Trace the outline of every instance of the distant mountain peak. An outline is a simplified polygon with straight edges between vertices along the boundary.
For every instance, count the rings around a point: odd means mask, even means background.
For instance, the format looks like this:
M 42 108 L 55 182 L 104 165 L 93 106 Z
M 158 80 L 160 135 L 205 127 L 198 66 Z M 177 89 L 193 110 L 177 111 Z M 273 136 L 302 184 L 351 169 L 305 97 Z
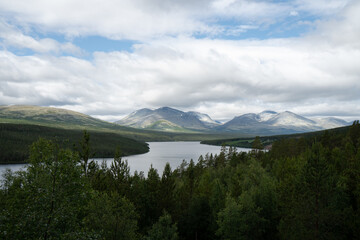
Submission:
M 184 112 L 174 108 L 168 107 L 164 106 L 166 107 L 162 107 L 154 110 L 154 112 L 159 113 L 163 113 L 161 112 L 167 113 L 180 114 L 180 116 L 183 112 L 184 114 Z
M 191 112 L 187 112 L 187 113 L 196 117 L 201 121 L 207 126 L 211 128 L 212 127 L 220 125 L 220 123 L 216 121 L 215 121 L 207 114 L 202 113 L 193 111 L 189 111 Z
M 147 108 L 143 108 L 138 110 L 134 111 L 136 112 L 147 111 L 153 111 L 151 109 Z
M 274 111 L 267 110 L 265 111 L 264 111 L 258 114 L 257 115 L 256 117 L 259 122 L 263 122 L 267 121 L 273 117 L 277 114 L 278 114 L 278 113 Z
M 338 127 L 347 125 L 347 123 L 341 119 L 331 118 L 319 120 L 313 120 L 294 113 L 290 111 L 278 112 L 271 110 L 266 110 L 259 113 L 248 113 L 235 117 L 231 120 L 223 124 L 214 120 L 207 114 L 194 111 L 185 112 L 166 106 L 154 110 L 146 109 L 141 109 L 121 120 L 116 123 L 132 127 L 153 129 L 165 131 L 201 131 L 224 132 L 235 132 L 251 134 L 267 135 L 282 134 L 306 132 Z
M 135 114 L 131 114 L 121 120 L 116 122 L 118 124 L 138 128 L 153 129 L 165 131 L 204 131 L 209 129 L 210 125 L 218 125 L 216 122 L 212 123 L 212 119 L 208 115 L 200 113 L 191 113 L 185 112 L 169 107 L 165 106 L 154 110 L 149 110 L 140 112 L 135 112 Z
M 179 111 L 181 110 L 177 110 L 177 109 L 166 106 L 162 107 L 161 107 L 155 110 L 159 110 L 172 111 Z

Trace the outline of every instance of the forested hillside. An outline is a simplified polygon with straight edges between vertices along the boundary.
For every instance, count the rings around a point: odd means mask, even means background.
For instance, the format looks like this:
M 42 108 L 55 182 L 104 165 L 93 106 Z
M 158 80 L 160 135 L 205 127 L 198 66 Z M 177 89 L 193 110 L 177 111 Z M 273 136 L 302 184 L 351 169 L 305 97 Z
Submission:
M 303 133 L 291 134 L 280 135 L 264 136 L 259 137 L 261 144 L 265 147 L 271 147 L 274 142 L 279 141 L 286 139 L 289 141 L 291 139 L 300 139 L 300 137 L 304 141 L 312 142 L 316 137 L 320 137 L 325 134 L 327 135 L 329 134 L 333 136 L 335 135 L 340 138 L 345 136 L 349 130 L 349 126 L 345 126 L 347 127 L 342 127 L 319 131 Z M 215 145 L 220 146 L 224 146 L 222 145 L 228 146 L 244 148 L 252 148 L 253 142 L 256 137 L 242 137 L 240 138 L 221 139 L 209 140 L 205 140 L 201 141 L 201 144 Z
M 76 148 L 82 138 L 83 130 L 62 129 L 42 126 L 21 124 L 8 124 L 0 123 L 0 164 L 13 163 L 26 163 L 29 156 L 29 148 L 33 142 L 37 141 L 41 137 L 51 140 L 57 143 L 60 147 L 72 149 Z M 93 156 L 101 158 L 110 157 L 114 156 L 116 147 L 119 146 L 123 156 L 145 153 L 148 152 L 149 148 L 145 142 L 134 140 L 115 133 L 107 132 L 90 131 L 91 136 L 91 144 L 93 147 Z
M 109 167 L 88 163 L 80 158 L 84 153 L 75 153 L 68 150 L 59 150 L 52 142 L 41 140 L 32 146 L 28 171 L 19 173 L 7 173 L 0 191 L 0 239 L 190 239 L 347 239 L 357 239 L 360 235 L 360 125 L 357 120 L 346 133 L 327 132 L 308 141 L 303 138 L 284 139 L 274 143 L 271 151 L 267 152 L 256 150 L 249 153 L 238 152 L 232 147 L 228 149 L 224 147 L 218 156 L 207 155 L 199 158 L 197 162 L 184 162 L 176 169 L 172 170 L 168 163 L 161 174 L 151 167 L 146 175 L 142 172 L 131 175 L 127 163 L 117 156 L 114 163 Z

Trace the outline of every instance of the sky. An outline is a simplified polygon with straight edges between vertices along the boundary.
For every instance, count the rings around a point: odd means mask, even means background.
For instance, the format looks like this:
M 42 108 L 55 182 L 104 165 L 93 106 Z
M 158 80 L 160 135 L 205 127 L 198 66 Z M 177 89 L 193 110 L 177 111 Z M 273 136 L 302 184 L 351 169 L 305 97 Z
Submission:
M 185 111 L 197 111 L 209 114 L 213 119 L 228 120 L 245 113 L 273 110 L 279 112 L 288 110 L 307 117 L 335 116 L 348 120 L 360 119 L 360 0 L 132 0 L 0 0 L 0 105 L 34 105 L 64 108 L 81 112 L 108 121 L 115 121 L 138 109 L 168 106 Z

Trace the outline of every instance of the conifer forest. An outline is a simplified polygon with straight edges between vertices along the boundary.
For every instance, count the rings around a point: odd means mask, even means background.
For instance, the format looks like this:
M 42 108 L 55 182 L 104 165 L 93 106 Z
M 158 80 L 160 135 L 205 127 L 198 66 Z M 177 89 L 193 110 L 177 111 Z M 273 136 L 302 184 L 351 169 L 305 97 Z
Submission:
M 82 141 L 77 150 L 63 149 L 50 140 L 40 139 L 31 145 L 29 159 L 29 164 L 26 170 L 17 172 L 8 171 L 4 174 L 0 191 L 0 239 L 81 239 L 200 240 L 271 239 L 358 239 L 360 234 L 360 125 L 356 120 L 347 132 L 334 132 L 326 131 L 320 136 L 308 138 L 299 137 L 280 140 L 274 143 L 270 151 L 263 151 L 261 145 L 258 141 L 250 153 L 239 152 L 233 147 L 223 147 L 221 153 L 213 156 L 208 154 L 190 162 L 183 161 L 176 169 L 172 169 L 168 163 L 161 173 L 151 167 L 147 173 L 137 172 L 131 175 L 128 163 L 120 157 L 121 153 L 117 151 L 114 162 L 109 166 L 91 161 L 92 148 L 88 140 L 90 136 L 85 133 Z

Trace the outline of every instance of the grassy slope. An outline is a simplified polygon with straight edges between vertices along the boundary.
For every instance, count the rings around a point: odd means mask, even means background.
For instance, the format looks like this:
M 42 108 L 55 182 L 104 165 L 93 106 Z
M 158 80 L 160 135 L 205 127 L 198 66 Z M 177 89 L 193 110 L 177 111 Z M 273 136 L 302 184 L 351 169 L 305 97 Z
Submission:
M 270 145 L 274 142 L 285 138 L 301 138 L 299 137 L 309 138 L 313 137 L 320 136 L 326 131 L 337 133 L 345 133 L 349 130 L 349 126 L 345 126 L 347 127 L 343 127 L 326 130 L 319 131 L 313 132 L 294 134 L 284 135 L 264 136 L 259 138 L 264 146 Z M 224 139 L 206 140 L 200 142 L 203 144 L 214 145 L 221 146 L 222 145 L 239 147 L 250 148 L 252 147 L 252 143 L 254 139 L 254 137 L 247 137 L 245 138 L 230 138 Z
M 27 159 L 29 146 L 40 137 L 52 140 L 56 142 L 62 147 L 72 149 L 74 145 L 79 143 L 82 140 L 83 130 L 75 130 L 54 128 L 35 125 L 13 124 L 0 124 L 0 163 L 19 162 L 23 162 Z M 123 155 L 130 155 L 144 153 L 148 151 L 148 147 L 146 143 L 127 138 L 115 133 L 107 132 L 89 131 L 91 144 L 95 154 L 95 157 L 113 157 L 116 148 L 119 146 Z

